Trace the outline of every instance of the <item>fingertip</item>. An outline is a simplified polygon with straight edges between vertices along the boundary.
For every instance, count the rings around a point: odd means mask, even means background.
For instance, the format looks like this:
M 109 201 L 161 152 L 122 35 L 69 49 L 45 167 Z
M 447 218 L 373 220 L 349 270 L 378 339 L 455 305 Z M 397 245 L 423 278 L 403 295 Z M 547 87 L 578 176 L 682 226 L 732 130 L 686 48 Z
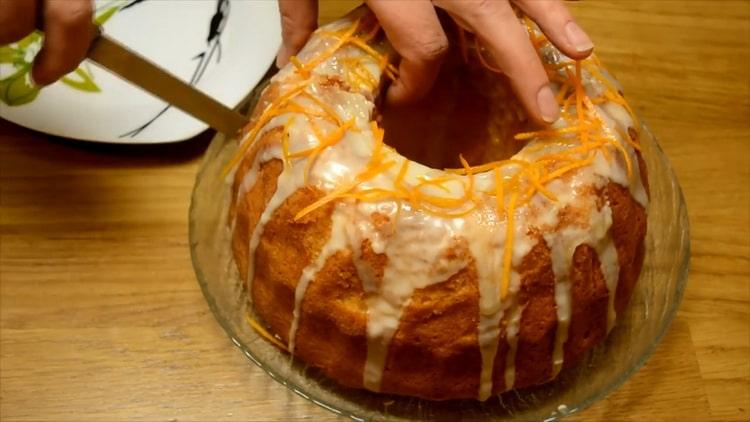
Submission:
M 407 105 L 416 101 L 416 100 L 408 91 L 401 80 L 397 80 L 392 84 L 390 85 L 386 93 L 386 104 L 390 106 L 402 106 Z
M 279 0 L 278 4 L 280 13 L 282 32 L 282 43 L 276 57 L 276 63 L 277 67 L 281 67 L 287 64 L 291 56 L 299 51 L 305 44 L 317 26 L 317 17 L 318 13 L 316 0 Z
M 376 1 L 368 2 L 368 5 L 380 21 L 391 44 L 401 58 L 398 77 L 388 89 L 385 100 L 388 105 L 407 105 L 415 103 L 424 98 L 429 92 L 436 79 L 449 46 L 448 38 L 442 28 L 434 5 L 428 0 L 398 2 Z
M 536 105 L 539 111 L 539 115 L 544 122 L 548 124 L 553 123 L 559 118 L 560 113 L 559 106 L 551 89 L 549 84 L 545 84 L 538 90 L 536 98 Z
M 64 2 L 51 2 L 45 3 L 44 16 L 44 29 L 45 35 L 42 48 L 34 59 L 31 77 L 38 86 L 50 85 L 68 73 L 74 71 L 85 58 L 96 30 L 92 22 L 92 3 L 86 0 L 72 0 Z
M 42 63 L 40 63 L 40 60 L 36 60 L 29 75 L 30 80 L 33 85 L 40 87 L 44 87 L 49 85 L 53 83 L 59 79 L 62 75 L 50 70 Z
M 386 93 L 386 102 L 388 105 L 399 106 L 411 105 L 420 101 L 430 92 L 438 76 L 443 61 L 439 59 L 431 62 L 412 61 L 405 58 L 402 58 L 396 80 L 391 84 Z
M 594 48 L 593 42 L 591 39 L 575 21 L 572 20 L 565 24 L 564 30 L 566 38 L 572 50 L 571 53 L 575 53 L 575 58 L 584 58 L 591 54 Z
M 276 59 L 275 64 L 276 62 L 276 67 L 281 68 L 286 65 L 289 61 L 290 55 L 289 50 L 286 46 L 286 45 L 282 43 L 277 53 Z
M 537 23 L 544 34 L 548 37 L 550 41 L 566 55 L 574 59 L 583 59 L 589 56 L 595 47 L 591 39 L 581 27 L 576 23 L 574 18 L 565 6 L 560 0 L 539 1 L 533 0 L 515 0 L 516 4 L 532 19 Z

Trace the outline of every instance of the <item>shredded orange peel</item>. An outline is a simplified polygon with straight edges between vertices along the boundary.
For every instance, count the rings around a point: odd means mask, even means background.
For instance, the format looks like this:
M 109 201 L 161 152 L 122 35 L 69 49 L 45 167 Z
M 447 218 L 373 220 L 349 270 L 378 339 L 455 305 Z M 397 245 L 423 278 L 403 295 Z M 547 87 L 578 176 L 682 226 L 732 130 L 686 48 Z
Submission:
M 248 314 L 246 314 L 246 321 L 251 328 L 264 338 L 275 346 L 284 351 L 288 351 L 288 347 L 277 338 L 268 332 L 264 327 Z

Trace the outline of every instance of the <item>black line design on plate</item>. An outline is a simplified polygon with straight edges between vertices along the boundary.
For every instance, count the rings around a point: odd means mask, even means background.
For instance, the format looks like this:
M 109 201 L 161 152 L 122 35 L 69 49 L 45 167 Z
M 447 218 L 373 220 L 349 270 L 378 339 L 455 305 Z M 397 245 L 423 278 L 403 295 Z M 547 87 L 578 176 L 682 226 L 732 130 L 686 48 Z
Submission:
M 97 14 L 101 12 L 105 11 L 113 7 L 117 7 L 117 13 L 147 1 L 148 0 L 133 0 L 126 2 L 120 6 L 116 6 L 117 0 L 101 4 L 96 6 L 95 11 Z
M 136 5 L 145 1 L 147 0 L 134 0 L 132 1 L 121 8 L 120 10 L 124 10 L 132 7 Z
M 198 61 L 195 69 L 188 83 L 193 86 L 199 82 L 216 54 L 216 63 L 221 62 L 221 36 L 225 28 L 230 12 L 230 0 L 217 0 L 216 9 L 209 22 L 208 35 L 206 39 L 207 45 L 205 49 L 200 53 L 196 55 L 193 59 Z M 167 104 L 154 116 L 139 127 L 134 129 L 119 136 L 121 138 L 130 137 L 134 137 L 140 134 L 172 107 L 171 105 Z M 129 7 L 146 0 L 135 0 L 125 7 Z

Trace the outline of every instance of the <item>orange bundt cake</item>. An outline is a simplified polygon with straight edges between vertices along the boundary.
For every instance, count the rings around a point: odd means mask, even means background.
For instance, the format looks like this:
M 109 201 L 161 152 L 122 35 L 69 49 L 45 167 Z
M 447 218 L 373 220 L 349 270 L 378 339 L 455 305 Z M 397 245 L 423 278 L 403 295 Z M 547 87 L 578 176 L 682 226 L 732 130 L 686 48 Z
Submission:
M 577 63 L 560 54 L 529 21 L 528 30 L 551 79 L 561 108 L 561 119 L 541 131 L 527 122 L 505 79 L 481 64 L 482 46 L 469 40 L 448 60 L 427 112 L 383 114 L 375 106 L 384 79 L 395 77 L 389 49 L 375 20 L 364 11 L 318 29 L 298 56 L 274 76 L 261 96 L 234 157 L 224 170 L 234 189 L 230 214 L 233 254 L 258 320 L 253 325 L 285 350 L 344 386 L 436 400 L 467 398 L 487 399 L 493 394 L 550 381 L 605 338 L 627 305 L 643 263 L 648 198 L 645 167 L 638 143 L 639 124 L 613 80 L 593 56 Z

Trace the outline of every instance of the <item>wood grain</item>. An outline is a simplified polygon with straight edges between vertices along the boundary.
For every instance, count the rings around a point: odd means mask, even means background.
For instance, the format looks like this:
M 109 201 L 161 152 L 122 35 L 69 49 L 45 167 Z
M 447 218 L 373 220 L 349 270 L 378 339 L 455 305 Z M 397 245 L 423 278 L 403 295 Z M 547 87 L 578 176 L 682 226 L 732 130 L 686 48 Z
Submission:
M 190 262 L 187 237 L 187 209 L 195 173 L 210 133 L 178 145 L 142 147 L 99 146 L 61 141 L 0 120 L 0 418 L 4 420 L 334 420 L 332 415 L 287 391 L 249 363 L 233 347 L 212 316 L 195 281 Z M 682 184 L 689 209 L 692 238 L 691 272 L 684 302 L 672 328 L 647 365 L 611 396 L 576 416 L 575 420 L 749 420 L 750 408 L 750 1 L 637 1 L 623 0 L 568 3 L 579 20 L 597 43 L 597 53 L 625 86 L 626 95 L 645 117 L 670 158 Z M 352 1 L 322 2 L 321 20 L 329 20 L 355 5 Z

